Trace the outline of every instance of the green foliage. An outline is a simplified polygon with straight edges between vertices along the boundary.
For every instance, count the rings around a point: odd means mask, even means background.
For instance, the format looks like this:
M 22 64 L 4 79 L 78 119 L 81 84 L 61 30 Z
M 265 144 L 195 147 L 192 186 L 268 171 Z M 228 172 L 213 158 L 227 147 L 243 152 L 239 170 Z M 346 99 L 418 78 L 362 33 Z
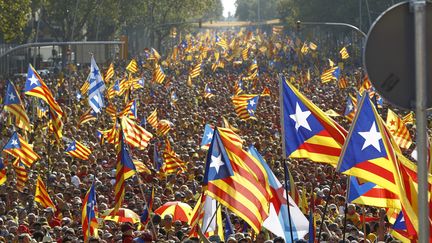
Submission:
M 272 19 L 279 18 L 278 5 L 279 7 L 279 0 L 236 0 L 236 5 L 237 7 L 235 15 L 240 21 L 258 21 L 258 2 L 259 6 L 260 18 L 262 20 L 267 20 Z
M 0 0 L 0 35 L 7 43 L 14 40 L 18 40 L 22 39 L 23 35 L 23 30 L 26 25 L 29 18 L 30 8 L 30 0 L 22 0 L 18 1 L 14 0 Z

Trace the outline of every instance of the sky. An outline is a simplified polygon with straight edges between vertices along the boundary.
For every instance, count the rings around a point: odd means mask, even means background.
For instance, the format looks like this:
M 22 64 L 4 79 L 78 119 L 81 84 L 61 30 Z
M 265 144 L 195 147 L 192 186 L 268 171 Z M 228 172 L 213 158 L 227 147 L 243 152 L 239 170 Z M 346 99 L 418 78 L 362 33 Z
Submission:
M 223 15 L 224 17 L 228 17 L 228 12 L 230 12 L 232 16 L 233 14 L 234 16 L 236 8 L 235 5 L 235 0 L 222 0 L 222 4 L 224 9 L 223 11 Z

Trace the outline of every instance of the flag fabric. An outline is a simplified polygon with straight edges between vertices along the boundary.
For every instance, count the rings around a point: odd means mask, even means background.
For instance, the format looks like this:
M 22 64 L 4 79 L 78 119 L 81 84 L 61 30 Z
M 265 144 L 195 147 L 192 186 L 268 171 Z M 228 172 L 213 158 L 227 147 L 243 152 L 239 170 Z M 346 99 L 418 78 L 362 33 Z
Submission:
M 165 79 L 166 76 L 161 66 L 157 64 L 156 63 L 155 68 L 153 72 L 153 82 L 160 84 L 162 84 Z
M 90 73 L 87 78 L 84 82 L 82 86 L 80 88 L 80 92 L 81 96 L 87 95 L 88 93 L 88 89 L 89 91 L 90 85 L 89 81 Z
M 250 94 L 248 95 L 242 95 L 234 96 L 232 99 L 233 104 L 236 112 L 240 119 L 245 120 L 252 119 L 256 119 L 255 115 L 260 95 L 254 95 Z
M 16 176 L 16 184 L 18 191 L 22 192 L 28 179 L 28 173 L 23 163 L 18 159 L 17 159 L 13 162 L 13 166 Z M 1 183 L 1 178 L 0 181 Z M 0 173 L 1 175 L 1 171 Z
M 340 75 L 340 67 L 339 69 L 338 65 L 327 70 L 322 73 L 321 78 L 322 83 L 326 83 L 331 81 L 334 80 L 338 80 Z
M 214 95 L 209 85 L 207 84 L 205 85 L 204 94 L 204 98 L 210 98 L 214 97 Z
M 114 69 L 114 65 L 115 64 L 111 63 L 105 74 L 105 82 L 108 82 L 109 79 L 113 78 L 115 73 Z
M 7 171 L 4 163 L 3 162 L 3 158 L 0 157 L 0 185 L 4 184 L 6 182 L 7 178 Z
M 206 124 L 204 130 L 204 134 L 203 134 L 200 146 L 201 146 L 201 149 L 205 150 L 209 150 L 208 149 L 212 140 L 214 131 L 214 127 L 208 124 Z
M 343 47 L 339 52 L 341 56 L 342 59 L 344 60 L 349 58 L 350 57 L 346 47 Z
M 354 176 L 350 176 L 348 188 L 347 193 L 347 200 L 349 203 L 353 203 L 372 206 L 386 208 L 390 208 L 401 209 L 401 204 L 398 195 L 389 191 L 382 187 L 378 186 L 374 183 L 362 180 Z
M 309 48 L 312 50 L 316 50 L 317 49 L 317 45 L 315 43 L 311 42 L 309 44 Z
M 248 59 L 248 55 L 250 47 L 248 46 L 242 50 L 241 55 L 243 60 L 246 61 Z
M 67 154 L 80 159 L 84 160 L 88 160 L 90 153 L 91 155 L 91 150 L 81 143 L 75 140 L 68 145 L 68 146 L 65 152 Z
M 352 97 L 351 96 L 347 96 L 347 98 L 345 110 L 344 115 L 348 120 L 352 121 L 355 115 L 356 111 L 356 105 L 353 101 Z
M 157 128 L 159 122 L 157 114 L 157 109 L 156 109 L 146 118 L 148 119 L 146 119 L 149 124 L 155 129 Z
M 136 122 L 125 116 L 124 115 L 121 119 L 121 123 L 124 137 L 124 139 L 128 144 L 141 150 L 145 149 L 147 147 L 150 140 L 153 136 L 152 134 L 137 124 Z
M 104 103 L 104 99 L 103 92 L 105 89 L 105 84 L 99 69 L 93 56 L 91 58 L 90 76 L 89 79 L 90 88 L 89 86 L 88 97 L 88 101 L 90 106 L 96 113 L 100 113 L 102 108 L 105 106 Z
M 82 211 L 82 216 L 81 220 L 84 239 L 84 243 L 85 241 L 86 243 L 90 236 L 98 237 L 98 231 L 97 210 L 97 200 L 94 181 L 93 182 L 91 186 L 84 197 Z
M 268 215 L 269 209 L 269 202 L 271 195 L 267 174 L 261 163 L 248 153 L 233 143 L 226 133 L 217 128 L 215 128 L 212 141 L 207 154 L 207 160 L 203 183 L 204 187 L 203 191 L 216 200 L 247 222 L 257 234 L 260 230 L 263 222 Z
M 406 124 L 414 124 L 414 113 L 412 112 L 410 112 L 402 118 L 403 122 Z
M 307 54 L 309 50 L 309 48 L 306 42 L 304 42 L 303 46 L 301 48 L 301 50 L 300 50 L 302 54 Z
M 43 208 L 47 208 L 50 207 L 53 209 L 55 209 L 56 208 L 48 193 L 45 185 L 40 176 L 38 176 L 36 184 L 36 187 L 34 201 L 39 203 Z
M 234 88 L 234 93 L 236 96 L 240 94 L 244 90 L 242 78 L 240 76 L 240 78 L 236 83 L 235 81 Z
M 226 117 L 224 116 L 222 116 L 222 121 L 223 127 L 228 129 L 232 130 L 233 133 L 236 133 L 240 131 L 239 129 L 230 124 L 230 123 Z M 242 143 L 242 139 L 239 137 L 238 138 L 238 142 L 239 140 L 241 144 Z
M 78 128 L 82 125 L 91 121 L 93 121 L 97 119 L 97 113 L 92 109 L 88 109 L 84 114 L 80 116 L 77 126 Z
M 282 26 L 272 26 L 272 34 L 274 35 L 278 35 L 282 33 L 284 27 Z
M 253 73 L 254 71 L 258 69 L 258 65 L 256 60 L 253 60 L 250 66 L 249 67 L 248 71 L 249 73 Z
M 182 161 L 174 151 L 171 151 L 166 149 L 163 153 L 164 164 L 163 165 L 161 169 L 162 172 L 166 175 L 170 174 L 174 174 L 184 172 L 186 172 L 186 162 Z
M 116 173 L 115 178 L 115 183 L 114 187 L 115 195 L 114 199 L 115 203 L 114 209 L 110 214 L 115 215 L 122 206 L 125 194 L 125 181 L 131 177 L 135 174 L 136 170 L 135 166 L 132 160 L 123 138 L 123 132 L 120 132 L 120 146 L 117 157 Z
M 60 116 L 50 108 L 49 111 L 49 115 L 50 119 L 49 126 L 50 131 L 53 132 L 57 141 L 61 141 L 62 137 L 63 122 L 62 121 Z
M 404 211 L 400 211 L 392 227 L 392 229 L 390 233 L 399 240 L 404 243 L 410 243 L 414 241 L 413 236 L 410 235 L 407 231 L 407 227 L 403 212 Z
M 4 101 L 4 110 L 8 111 L 9 112 L 15 116 L 16 125 L 21 128 L 26 130 L 29 131 L 31 130 L 30 121 L 28 117 L 22 102 L 16 89 L 12 82 L 8 81 L 7 82 L 6 95 Z
M 270 96 L 271 94 L 270 89 L 267 87 L 265 87 L 262 92 L 261 95 L 261 96 L 265 97 L 263 96 Z
M 229 237 L 234 234 L 234 229 L 229 216 L 230 215 L 227 210 L 226 207 L 224 211 L 226 216 L 225 219 L 225 226 L 224 228 L 225 242 L 227 242 Z
M 411 146 L 412 142 L 411 136 L 410 133 L 402 119 L 395 113 L 390 109 L 388 109 L 386 124 L 389 130 L 395 141 L 401 149 L 402 148 L 407 149 Z
M 200 62 L 198 63 L 190 70 L 189 75 L 190 78 L 195 78 L 199 76 L 201 72 L 201 69 L 202 63 Z
M 150 193 L 149 197 L 146 197 L 144 209 L 143 213 L 140 216 L 140 220 L 143 225 L 147 225 L 150 219 L 150 214 L 153 210 L 154 192 L 154 187 L 152 187 L 150 191 Z
M 132 103 L 131 108 L 130 106 L 129 118 L 136 120 L 138 117 L 137 111 L 138 111 L 137 107 L 137 103 L 136 100 L 133 100 Z
M 160 136 L 165 136 L 171 129 L 172 123 L 167 120 L 160 120 L 158 123 L 156 130 L 156 132 L 157 136 L 162 137 Z
M 57 102 L 49 89 L 45 83 L 34 68 L 33 68 L 31 64 L 29 64 L 28 72 L 24 90 L 26 95 L 34 96 L 39 98 L 45 101 L 59 116 L 63 116 L 63 112 L 60 106 Z
M 395 154 L 387 134 L 386 135 L 385 127 L 380 117 L 368 95 L 364 93 L 360 102 L 349 133 L 339 160 L 337 170 L 343 173 L 361 178 L 376 184 L 390 191 L 399 195 L 399 190 L 396 184 L 395 177 L 396 173 L 395 162 L 396 161 Z
M 215 41 L 216 45 L 220 46 L 221 47 L 226 50 L 230 49 L 229 48 L 227 41 L 223 38 L 218 36 L 219 35 L 216 35 L 216 39 Z
M 163 161 L 161 157 L 159 155 L 158 147 L 157 143 L 155 143 L 153 149 L 153 159 L 154 167 L 156 171 L 160 171 L 160 169 L 161 169 L 163 165 Z
M 255 147 L 251 146 L 249 148 L 249 153 L 259 161 L 265 169 L 268 175 L 270 185 L 272 192 L 272 196 L 270 200 L 270 206 L 269 217 L 263 222 L 263 226 L 279 237 L 283 237 L 286 242 L 291 242 L 291 232 L 292 230 L 294 240 L 302 239 L 308 233 L 309 223 L 307 219 L 298 207 L 296 202 L 289 196 L 288 197 L 290 211 L 290 215 L 288 215 L 288 205 L 286 193 L 284 188 L 272 171 L 268 165 L 264 160 Z M 291 218 L 292 229 L 290 226 L 288 219 Z
M 135 59 L 132 59 L 126 67 L 126 71 L 127 70 L 131 73 L 136 73 L 138 70 L 138 65 Z
M 199 235 L 197 231 L 199 230 L 207 237 L 217 234 L 221 239 L 224 239 L 224 232 L 222 227 L 222 213 L 221 206 L 219 206 L 218 202 L 211 197 L 207 195 L 202 194 L 196 204 L 193 210 L 192 216 L 190 221 L 191 231 L 189 234 L 190 237 Z M 200 224 L 202 229 L 198 229 Z
M 341 77 L 338 83 L 338 87 L 341 89 L 346 89 L 348 86 L 348 82 L 345 77 Z
M 344 143 L 347 132 L 338 124 L 329 117 L 320 109 L 304 96 L 281 76 L 281 118 L 283 122 L 282 126 L 283 136 L 283 151 L 285 155 L 294 158 L 307 158 L 313 161 L 329 163 L 334 166 L 337 164 L 343 143 Z
M 28 144 L 24 138 L 20 136 L 17 132 L 16 133 L 15 131 L 9 140 L 6 144 L 3 149 L 3 151 L 15 157 L 20 159 L 23 164 L 27 167 L 31 167 L 34 162 L 39 159 L 40 159 L 39 155 L 33 151 L 32 147 Z
M 147 166 L 142 162 L 138 160 L 133 160 L 133 162 L 135 166 L 137 172 L 140 173 L 151 174 L 151 172 Z

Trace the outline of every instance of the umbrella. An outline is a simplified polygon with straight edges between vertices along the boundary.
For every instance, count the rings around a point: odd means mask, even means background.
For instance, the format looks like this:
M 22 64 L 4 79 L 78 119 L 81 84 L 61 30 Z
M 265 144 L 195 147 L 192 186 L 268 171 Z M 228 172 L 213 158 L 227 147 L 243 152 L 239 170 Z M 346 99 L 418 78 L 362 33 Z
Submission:
M 134 224 L 141 221 L 139 215 L 132 211 L 132 210 L 124 208 L 119 208 L 118 212 L 114 215 L 111 215 L 111 212 L 115 209 L 110 209 L 106 211 L 103 215 L 104 217 L 105 215 L 104 220 L 118 222 L 116 223 L 123 222 L 128 222 Z
M 173 216 L 173 221 L 179 220 L 183 222 L 189 222 L 192 212 L 192 208 L 188 204 L 177 201 L 172 201 L 174 202 L 168 202 L 163 205 L 154 211 L 154 213 L 159 215 L 163 218 L 165 215 L 170 214 Z

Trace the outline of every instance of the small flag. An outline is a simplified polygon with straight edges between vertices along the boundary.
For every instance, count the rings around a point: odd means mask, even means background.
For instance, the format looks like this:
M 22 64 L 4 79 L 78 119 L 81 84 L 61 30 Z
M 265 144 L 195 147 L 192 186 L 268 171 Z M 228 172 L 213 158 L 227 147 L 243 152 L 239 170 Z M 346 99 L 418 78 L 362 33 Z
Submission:
M 90 87 L 88 93 L 88 101 L 90 106 L 96 113 L 100 113 L 102 108 L 104 107 L 104 99 L 103 92 L 105 89 L 105 84 L 101 75 L 99 69 L 93 56 L 92 55 L 91 60 L 90 76 L 89 79 Z
M 138 70 L 138 65 L 135 59 L 132 59 L 128 65 L 127 64 L 126 70 L 127 70 L 131 73 L 136 73 Z
M 91 154 L 91 150 L 81 143 L 77 141 L 74 140 L 72 143 L 70 143 L 65 152 L 67 154 L 80 159 L 84 160 L 88 160 L 89 155 Z
M 349 55 L 346 47 L 344 47 L 339 51 L 341 52 L 339 52 L 342 58 L 343 60 L 344 58 L 344 60 L 349 58 L 350 57 Z
M 28 167 L 31 167 L 34 162 L 39 159 L 40 159 L 39 155 L 33 151 L 32 147 L 16 132 L 15 131 L 9 140 L 6 144 L 3 149 L 3 151 L 15 157 L 20 159 L 23 164 Z
M 97 237 L 98 235 L 98 231 L 97 210 L 97 206 L 95 186 L 94 181 L 93 182 L 91 186 L 87 192 L 84 198 L 83 202 L 81 224 L 82 222 L 82 227 L 84 238 L 84 242 L 88 242 L 87 241 L 90 236 L 94 236 Z
M 34 201 L 37 202 L 39 202 L 42 207 L 45 208 L 51 207 L 50 208 L 54 209 L 56 208 L 48 193 L 45 185 L 40 176 L 38 176 L 36 186 Z

